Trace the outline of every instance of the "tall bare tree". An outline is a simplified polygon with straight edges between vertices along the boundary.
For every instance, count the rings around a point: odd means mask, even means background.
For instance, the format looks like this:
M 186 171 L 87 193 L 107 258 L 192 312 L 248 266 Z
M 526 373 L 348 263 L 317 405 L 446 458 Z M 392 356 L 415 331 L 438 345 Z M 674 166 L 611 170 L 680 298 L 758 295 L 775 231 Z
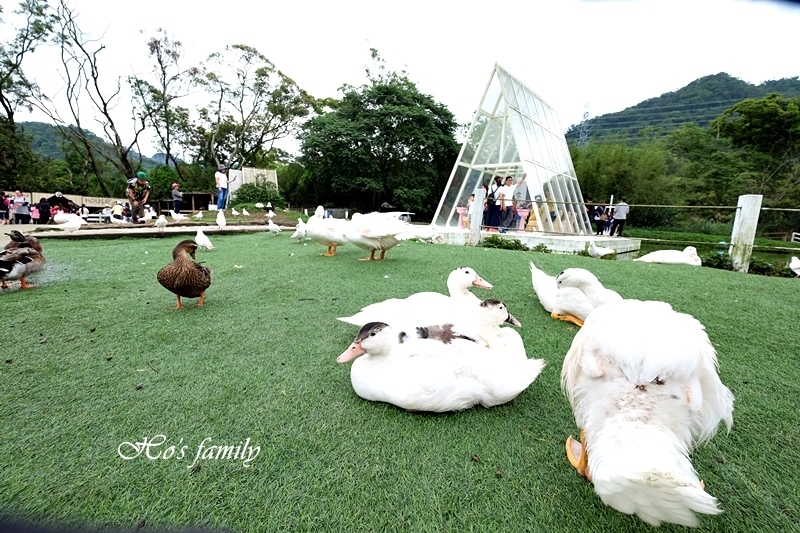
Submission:
M 105 48 L 99 39 L 95 39 L 84 33 L 79 27 L 76 13 L 67 4 L 65 0 L 61 0 L 58 10 L 58 36 L 56 40 L 60 47 L 61 75 L 65 84 L 64 94 L 66 107 L 69 111 L 70 119 L 66 120 L 62 117 L 58 106 L 46 96 L 37 99 L 35 105 L 49 116 L 76 150 L 86 158 L 87 172 L 94 175 L 101 191 L 107 196 L 111 196 L 103 168 L 107 162 L 120 174 L 127 179 L 132 179 L 140 163 L 139 137 L 145 129 L 149 116 L 146 110 L 140 108 L 132 100 L 130 110 L 131 115 L 123 121 L 117 121 L 114 112 L 118 105 L 122 91 L 122 82 L 119 77 L 107 85 L 101 75 L 100 64 L 101 54 Z M 84 126 L 86 117 L 90 117 L 100 127 L 105 141 L 111 145 L 111 150 L 104 149 L 95 143 L 88 129 Z M 127 121 L 130 125 L 129 142 L 125 144 L 120 133 L 120 125 Z M 84 186 L 88 186 L 88 173 L 84 178 Z M 82 109 L 83 104 L 88 104 L 88 110 Z
M 171 164 L 176 170 L 183 181 L 183 176 L 174 152 L 176 145 L 184 146 L 187 133 L 190 129 L 189 111 L 185 108 L 175 105 L 178 99 L 187 96 L 190 80 L 198 72 L 195 67 L 183 70 L 179 67 L 182 51 L 182 43 L 170 37 L 164 29 L 157 29 L 157 36 L 149 38 L 147 45 L 152 64 L 152 73 L 155 78 L 154 83 L 135 76 L 129 79 L 134 95 L 144 112 L 158 139 L 159 148 L 164 152 L 166 164 Z

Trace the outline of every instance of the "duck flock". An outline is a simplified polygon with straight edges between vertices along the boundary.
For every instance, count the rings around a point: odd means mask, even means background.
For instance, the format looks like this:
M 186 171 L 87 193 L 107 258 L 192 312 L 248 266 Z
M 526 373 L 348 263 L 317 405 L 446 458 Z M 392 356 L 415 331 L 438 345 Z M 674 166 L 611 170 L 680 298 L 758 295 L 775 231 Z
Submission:
M 586 269 L 570 268 L 552 276 L 530 262 L 531 284 L 541 306 L 554 318 L 580 326 L 561 368 L 561 387 L 572 408 L 580 437 L 566 439 L 565 450 L 570 464 L 593 485 L 603 503 L 655 526 L 665 521 L 688 526 L 700 525 L 696 514 L 717 514 L 722 511 L 694 470 L 689 457 L 693 448 L 712 439 L 721 423 L 731 430 L 734 397 L 719 378 L 716 353 L 701 323 L 691 316 L 676 311 L 666 302 L 630 300 L 603 286 L 596 276 Z M 449 412 L 480 406 L 488 408 L 510 402 L 531 385 L 545 368 L 545 360 L 529 358 L 522 338 L 515 328 L 521 325 L 501 300 L 481 298 L 470 290 L 490 290 L 493 285 L 470 267 L 458 267 L 447 276 L 446 292 L 423 292 L 366 304 L 354 315 L 337 319 L 359 328 L 350 344 L 335 360 L 349 365 L 353 390 L 365 400 L 392 404 L 412 412 Z M 324 256 L 335 256 L 337 247 L 352 244 L 370 252 L 366 260 L 382 260 L 388 250 L 407 238 L 436 240 L 433 229 L 409 225 L 394 214 L 378 213 L 355 215 L 350 221 L 325 217 L 321 205 L 305 224 L 300 219 L 292 238 L 300 242 L 309 239 L 326 247 Z M 157 281 L 178 298 L 176 308 L 184 307 L 182 298 L 199 298 L 197 306 L 203 306 L 212 271 L 194 260 L 197 248 L 214 249 L 208 237 L 199 229 L 196 238 L 180 241 L 173 250 L 173 260 L 158 272 Z M 10 241 L 0 256 L 0 278 L 4 289 L 7 281 L 17 280 L 26 288 L 26 276 L 42 268 L 45 262 L 39 240 L 12 230 Z M 626 317 L 636 317 L 637 328 L 630 328 Z M 693 262 L 690 250 L 679 253 Z

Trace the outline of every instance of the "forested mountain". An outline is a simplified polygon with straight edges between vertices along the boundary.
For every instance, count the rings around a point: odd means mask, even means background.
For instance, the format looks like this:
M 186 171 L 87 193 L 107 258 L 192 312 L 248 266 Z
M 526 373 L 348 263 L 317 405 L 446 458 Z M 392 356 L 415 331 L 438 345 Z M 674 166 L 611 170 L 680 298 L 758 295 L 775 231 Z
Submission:
M 63 148 L 64 139 L 58 128 L 50 124 L 39 122 L 22 122 L 17 125 L 31 138 L 31 148 L 40 155 L 53 160 L 64 160 L 65 156 Z M 99 146 L 107 146 L 108 150 L 113 150 L 113 146 L 106 142 L 94 133 L 87 131 L 86 134 L 90 141 Z M 154 160 L 142 155 L 142 166 L 145 168 L 151 168 L 163 163 Z M 131 156 L 134 158 L 138 157 L 137 152 L 131 152 Z M 163 155 L 161 159 L 163 162 Z
M 792 78 L 767 81 L 759 85 L 753 85 L 724 73 L 701 77 L 680 89 L 642 102 L 617 113 L 611 113 L 588 119 L 588 140 L 595 140 L 612 137 L 616 140 L 634 141 L 640 138 L 642 130 L 646 128 L 653 128 L 653 133 L 657 135 L 667 133 L 682 124 L 692 122 L 701 126 L 705 126 L 739 101 L 750 98 L 761 98 L 775 92 L 785 97 L 800 97 L 800 78 Z M 581 124 L 570 126 L 566 134 L 567 141 L 572 144 L 580 139 Z

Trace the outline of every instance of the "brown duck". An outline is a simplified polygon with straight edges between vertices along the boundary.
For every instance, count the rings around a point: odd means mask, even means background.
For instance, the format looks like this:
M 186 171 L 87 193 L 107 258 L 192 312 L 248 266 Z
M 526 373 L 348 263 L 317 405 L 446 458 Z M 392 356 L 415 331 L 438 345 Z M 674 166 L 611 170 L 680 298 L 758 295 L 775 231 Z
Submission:
M 32 236 L 26 236 L 17 230 L 13 230 L 9 233 L 5 233 L 11 240 L 5 245 L 4 249 L 6 250 L 29 247 L 34 249 L 42 254 L 43 249 L 37 238 Z
M 195 255 L 198 245 L 194 240 L 183 240 L 177 244 L 173 250 L 173 262 L 162 268 L 157 275 L 158 282 L 165 288 L 177 296 L 177 309 L 184 308 L 180 298 L 199 298 L 198 306 L 204 305 L 204 297 L 206 289 L 211 285 L 211 270 L 194 261 Z

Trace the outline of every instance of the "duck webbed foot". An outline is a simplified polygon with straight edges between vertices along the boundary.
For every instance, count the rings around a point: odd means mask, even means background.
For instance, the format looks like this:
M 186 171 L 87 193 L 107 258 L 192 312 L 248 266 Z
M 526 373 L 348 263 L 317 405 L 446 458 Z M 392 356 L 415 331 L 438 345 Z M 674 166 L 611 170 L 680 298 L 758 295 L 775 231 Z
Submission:
M 550 314 L 552 318 L 569 322 L 574 324 L 582 328 L 584 322 L 580 319 L 572 315 L 564 314 L 559 314 L 554 312 Z
M 591 476 L 589 471 L 588 462 L 587 446 L 585 438 L 585 434 L 584 430 L 581 430 L 580 437 L 580 442 L 576 441 L 570 436 L 567 440 L 565 445 L 567 457 L 570 463 L 580 475 L 584 477 L 590 482 L 592 482 Z

